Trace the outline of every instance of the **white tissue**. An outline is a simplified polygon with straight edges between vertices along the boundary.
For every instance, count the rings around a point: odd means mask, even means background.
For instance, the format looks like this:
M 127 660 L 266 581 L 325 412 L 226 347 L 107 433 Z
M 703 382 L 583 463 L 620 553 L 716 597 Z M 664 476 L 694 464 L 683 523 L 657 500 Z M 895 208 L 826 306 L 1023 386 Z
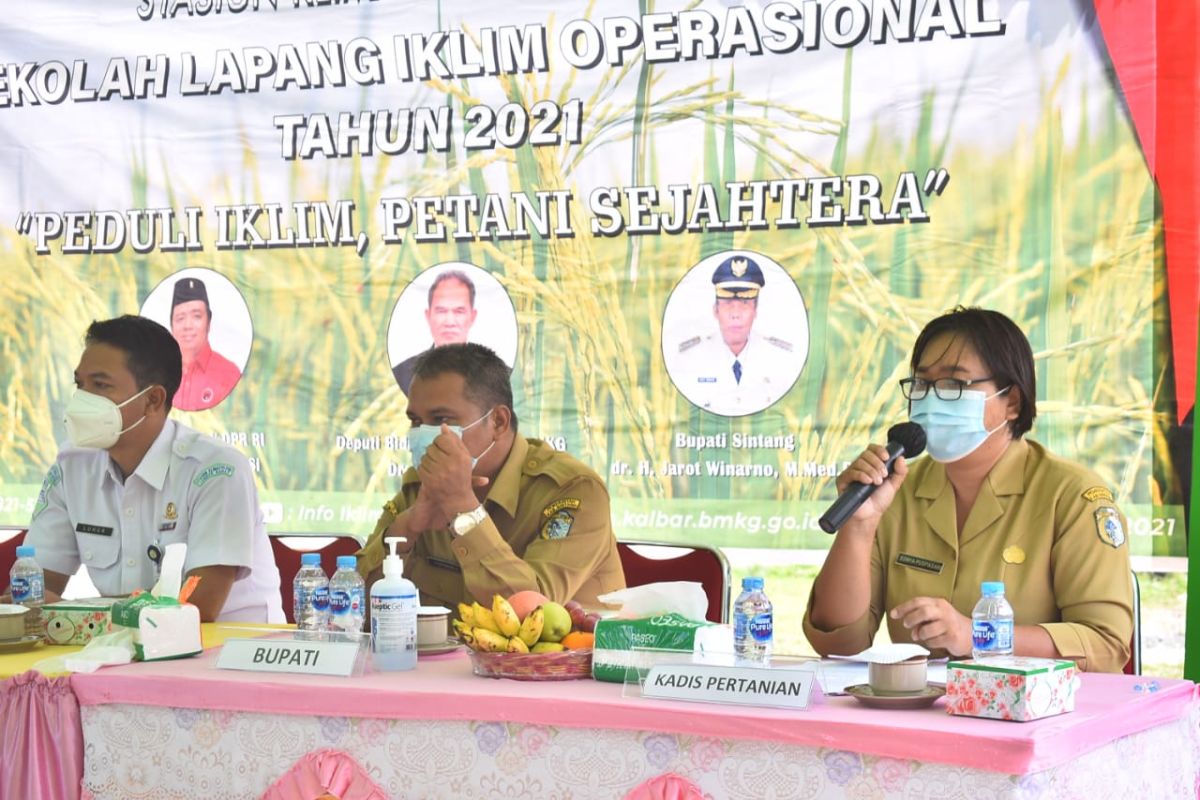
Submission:
M 130 629 L 119 629 L 94 638 L 79 652 L 45 658 L 33 665 L 33 669 L 44 674 L 51 674 L 65 672 L 93 672 L 103 666 L 131 663 L 134 655 L 134 631 Z
M 78 672 L 91 673 L 103 666 L 131 663 L 132 657 L 132 652 L 122 647 L 110 646 L 102 648 L 98 648 L 83 658 L 82 653 L 64 657 L 64 667 L 71 672 Z
M 157 597 L 164 597 L 177 598 L 180 592 L 187 549 L 186 543 L 180 542 L 166 545 L 161 566 L 159 579 L 151 591 L 151 594 Z
M 639 618 L 674 612 L 694 621 L 705 621 L 708 604 L 708 599 L 702 585 L 698 582 L 677 581 L 652 583 L 610 592 L 598 597 L 599 601 L 608 605 L 621 605 L 617 616 L 623 618 Z
M 830 658 L 874 663 L 893 664 L 918 656 L 928 656 L 931 652 L 922 646 L 914 643 L 887 643 L 875 645 L 857 654 L 847 656 L 831 655 Z

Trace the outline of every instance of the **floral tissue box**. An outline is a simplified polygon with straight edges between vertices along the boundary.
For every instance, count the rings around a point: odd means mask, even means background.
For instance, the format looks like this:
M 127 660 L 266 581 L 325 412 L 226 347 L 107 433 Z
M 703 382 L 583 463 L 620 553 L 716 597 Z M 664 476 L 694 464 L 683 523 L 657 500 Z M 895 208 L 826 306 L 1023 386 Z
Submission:
M 1079 681 L 1074 661 L 1012 656 L 975 660 L 951 661 L 947 666 L 946 704 L 949 714 L 1019 721 L 1029 721 L 1072 711 L 1075 707 L 1075 696 Z
M 111 631 L 111 614 L 112 598 L 89 598 L 64 601 L 44 605 L 42 609 L 42 625 L 47 643 L 55 645 L 86 645 L 95 637 Z

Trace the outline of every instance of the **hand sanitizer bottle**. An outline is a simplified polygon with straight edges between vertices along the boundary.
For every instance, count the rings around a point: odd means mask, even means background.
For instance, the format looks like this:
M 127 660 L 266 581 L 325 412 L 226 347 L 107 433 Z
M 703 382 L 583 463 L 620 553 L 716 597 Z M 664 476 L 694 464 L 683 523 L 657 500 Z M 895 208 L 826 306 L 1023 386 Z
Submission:
M 386 537 L 385 542 L 390 550 L 383 563 L 383 578 L 374 583 L 370 591 L 372 649 L 374 668 L 380 671 L 398 671 L 415 669 L 417 661 L 417 619 L 418 597 L 415 585 L 403 577 L 403 564 L 396 552 L 396 543 L 406 540 L 402 537 Z

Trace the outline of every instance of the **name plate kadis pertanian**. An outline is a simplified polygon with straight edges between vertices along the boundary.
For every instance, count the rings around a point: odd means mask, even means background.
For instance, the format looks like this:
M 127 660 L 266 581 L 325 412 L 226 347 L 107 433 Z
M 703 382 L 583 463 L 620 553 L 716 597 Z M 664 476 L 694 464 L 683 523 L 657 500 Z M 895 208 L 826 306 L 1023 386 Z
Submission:
M 813 671 L 798 669 L 768 669 L 756 667 L 735 667 L 695 664 L 656 665 L 648 671 L 642 685 L 642 696 L 664 699 L 796 709 L 806 709 L 809 704 L 814 676 Z

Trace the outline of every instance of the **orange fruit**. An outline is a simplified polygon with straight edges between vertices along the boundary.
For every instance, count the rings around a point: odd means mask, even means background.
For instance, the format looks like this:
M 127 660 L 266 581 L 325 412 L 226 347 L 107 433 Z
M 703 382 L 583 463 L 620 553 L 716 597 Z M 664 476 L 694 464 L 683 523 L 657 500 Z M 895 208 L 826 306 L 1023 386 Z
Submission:
M 591 649 L 594 645 L 594 634 L 582 631 L 573 631 L 566 636 L 561 640 L 561 644 L 567 649 L 573 650 L 584 649 Z

